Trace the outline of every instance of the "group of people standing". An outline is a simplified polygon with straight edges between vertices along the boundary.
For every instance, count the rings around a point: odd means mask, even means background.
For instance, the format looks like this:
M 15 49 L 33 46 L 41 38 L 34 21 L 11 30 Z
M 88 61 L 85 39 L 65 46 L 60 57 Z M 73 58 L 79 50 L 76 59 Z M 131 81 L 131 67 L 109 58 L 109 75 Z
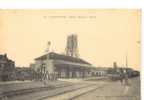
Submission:
M 120 80 L 121 84 L 128 85 L 129 85 L 129 81 L 128 74 L 125 70 L 121 72 L 120 75 Z

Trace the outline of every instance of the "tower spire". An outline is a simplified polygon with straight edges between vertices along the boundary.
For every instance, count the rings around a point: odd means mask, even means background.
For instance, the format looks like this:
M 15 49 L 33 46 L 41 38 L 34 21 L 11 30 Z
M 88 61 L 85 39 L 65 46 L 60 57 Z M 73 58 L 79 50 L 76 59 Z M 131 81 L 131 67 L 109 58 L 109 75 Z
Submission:
M 51 42 L 49 40 L 47 43 L 47 47 L 45 51 L 46 53 L 50 52 L 50 48 Z

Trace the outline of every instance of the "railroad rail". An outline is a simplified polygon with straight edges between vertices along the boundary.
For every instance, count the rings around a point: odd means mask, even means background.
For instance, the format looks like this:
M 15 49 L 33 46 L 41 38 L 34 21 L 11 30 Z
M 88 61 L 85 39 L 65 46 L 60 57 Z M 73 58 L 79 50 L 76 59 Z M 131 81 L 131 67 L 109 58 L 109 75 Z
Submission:
M 52 100 L 50 99 L 53 98 L 53 97 L 62 95 L 66 93 L 75 92 L 75 91 L 87 88 L 89 88 L 97 85 L 95 84 L 88 84 L 88 85 L 74 89 L 68 90 L 69 91 L 60 92 L 60 93 L 49 96 L 46 96 L 42 98 L 36 100 L 48 100 L 46 99 L 50 100 L 48 99 Z M 85 92 L 83 92 L 74 96 L 68 98 L 67 100 L 72 100 L 80 96 L 93 91 L 95 90 L 103 87 L 107 85 L 102 85 L 100 86 L 99 86 L 93 89 L 89 90 Z M 55 100 L 55 99 L 51 99 L 53 100 Z M 56 99 L 56 100 L 57 100 L 58 99 Z
M 53 98 L 53 97 L 61 95 L 72 92 L 78 91 L 82 89 L 90 88 L 92 88 L 87 91 L 81 93 L 77 93 L 79 94 L 73 96 L 68 99 L 68 100 L 72 100 L 80 96 L 93 91 L 99 88 L 101 88 L 107 85 L 103 84 L 105 85 L 96 86 L 98 85 L 95 83 L 90 84 L 84 83 L 83 85 L 81 84 L 74 83 L 72 84 L 60 84 L 56 86 L 41 87 L 37 88 L 33 88 L 18 90 L 6 92 L 0 93 L 0 100 L 4 100 L 6 99 L 2 99 L 6 97 L 7 98 L 14 97 L 14 99 L 16 95 L 17 96 L 25 95 L 33 93 L 42 92 L 54 90 L 60 88 L 60 89 L 63 88 L 68 88 L 70 89 L 66 89 L 56 93 L 50 95 L 42 96 L 44 97 L 39 97 L 36 99 L 34 100 L 44 100 L 49 98 Z M 74 88 L 70 88 L 73 87 L 73 85 L 77 86 Z M 94 87 L 94 88 L 91 87 L 95 86 Z M 9 100 L 10 99 L 8 99 L 5 100 Z
M 61 88 L 69 86 L 72 86 L 74 84 L 65 84 L 67 85 L 62 84 L 60 85 L 52 86 L 48 86 L 42 87 L 32 88 L 24 89 L 16 90 L 5 92 L 0 93 L 0 100 L 6 97 L 6 98 L 15 96 L 20 95 L 25 95 L 29 93 L 31 93 L 45 91 L 54 89 Z

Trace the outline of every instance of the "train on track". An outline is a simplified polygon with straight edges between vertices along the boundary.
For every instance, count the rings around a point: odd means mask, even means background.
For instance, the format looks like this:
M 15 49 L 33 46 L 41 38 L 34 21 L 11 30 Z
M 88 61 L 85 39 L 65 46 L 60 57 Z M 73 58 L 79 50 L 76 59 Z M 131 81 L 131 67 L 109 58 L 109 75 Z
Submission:
M 121 68 L 113 69 L 115 68 L 111 68 L 107 71 L 107 75 L 109 79 L 114 80 L 120 80 L 120 79 L 125 77 L 126 76 L 129 78 L 140 76 L 140 72 L 132 69 L 130 68 Z

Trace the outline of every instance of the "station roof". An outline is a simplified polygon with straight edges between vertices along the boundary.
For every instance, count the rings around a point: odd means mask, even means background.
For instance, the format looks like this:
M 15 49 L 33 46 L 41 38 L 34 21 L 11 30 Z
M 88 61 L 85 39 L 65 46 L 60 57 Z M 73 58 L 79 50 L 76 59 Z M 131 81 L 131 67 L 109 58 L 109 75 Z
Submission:
M 44 55 L 43 55 L 35 59 L 36 60 L 43 60 L 47 59 L 47 55 L 49 59 L 58 60 L 62 60 L 72 62 L 78 63 L 92 65 L 90 63 L 80 58 L 78 58 L 70 56 L 65 55 L 52 52 L 49 53 Z
M 94 66 L 87 64 L 81 63 L 77 63 L 68 61 L 60 60 L 54 60 L 54 64 L 55 66 L 59 65 L 57 66 L 62 66 L 69 65 L 65 67 L 74 67 L 77 68 L 75 67 L 84 68 L 92 68 L 90 69 L 96 68 Z
M 94 70 L 101 71 L 105 71 L 109 69 L 109 67 L 95 67 Z

